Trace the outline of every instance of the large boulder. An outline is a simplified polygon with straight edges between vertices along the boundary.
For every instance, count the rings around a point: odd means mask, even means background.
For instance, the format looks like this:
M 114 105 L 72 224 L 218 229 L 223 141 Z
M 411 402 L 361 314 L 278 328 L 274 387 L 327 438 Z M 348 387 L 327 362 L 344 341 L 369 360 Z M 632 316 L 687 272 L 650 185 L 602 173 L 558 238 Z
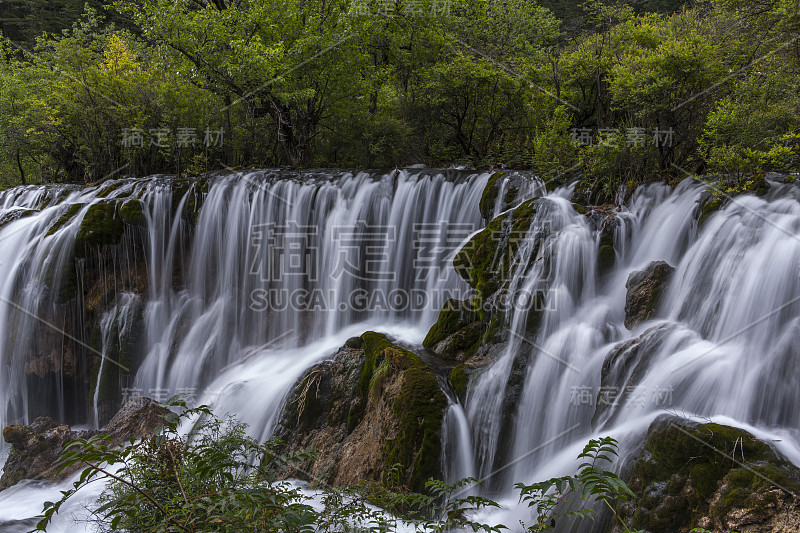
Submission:
M 4 428 L 2 434 L 5 441 L 10 444 L 11 448 L 0 479 L 0 490 L 6 489 L 25 479 L 39 479 L 54 481 L 68 477 L 75 470 L 58 473 L 59 465 L 58 459 L 67 443 L 78 438 L 87 438 L 96 432 L 88 431 L 80 432 L 72 431 L 69 426 L 58 423 L 50 417 L 38 417 L 29 426 L 13 425 Z
M 60 464 L 58 460 L 68 443 L 79 438 L 88 438 L 99 433 L 106 433 L 110 438 L 106 445 L 117 446 L 130 439 L 137 439 L 152 435 L 157 427 L 163 424 L 162 416 L 170 411 L 149 398 L 133 398 L 112 419 L 104 431 L 76 431 L 47 417 L 40 417 L 28 426 L 12 425 L 4 428 L 2 434 L 4 439 L 11 447 L 0 481 L 0 491 L 26 479 L 35 480 L 56 481 L 66 479 L 83 466 L 76 464 L 59 472 Z
M 534 182 L 537 178 L 533 173 L 525 171 L 496 171 L 488 180 L 479 202 L 479 209 L 484 219 L 490 220 L 501 212 L 513 207 L 529 197 L 535 187 Z
M 631 273 L 626 283 L 627 292 L 625 306 L 625 317 L 624 324 L 629 329 L 633 329 L 636 325 L 653 317 L 657 310 L 659 302 L 667 287 L 675 268 L 663 261 L 654 261 L 643 270 Z
M 311 451 L 316 452 L 301 469 L 286 474 L 334 485 L 348 485 L 366 481 L 380 481 L 393 465 L 400 465 L 400 482 L 411 489 L 420 490 L 428 478 L 441 476 L 441 451 L 440 434 L 442 422 L 448 402 L 431 367 L 413 353 L 393 344 L 382 334 L 368 332 L 359 337 L 352 339 L 329 360 L 312 367 L 301 379 L 290 394 L 275 436 L 286 445 L 287 451 Z
M 687 532 L 696 526 L 711 531 L 737 531 L 741 533 L 788 533 L 800 530 L 800 469 L 791 464 L 767 443 L 740 429 L 713 423 L 702 424 L 671 416 L 662 416 L 650 425 L 643 449 L 634 461 L 628 483 L 636 496 L 628 503 L 619 505 L 617 511 L 625 525 L 634 530 L 643 529 L 651 533 L 668 533 Z M 618 524 L 611 530 L 615 533 L 623 531 Z

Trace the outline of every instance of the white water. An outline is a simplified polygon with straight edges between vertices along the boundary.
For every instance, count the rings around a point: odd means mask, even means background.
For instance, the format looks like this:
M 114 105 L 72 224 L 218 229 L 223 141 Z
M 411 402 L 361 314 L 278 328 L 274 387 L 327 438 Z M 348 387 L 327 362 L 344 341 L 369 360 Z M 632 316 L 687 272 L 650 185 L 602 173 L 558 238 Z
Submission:
M 743 197 L 710 218 L 700 232 L 694 214 L 702 188 L 687 180 L 673 192 L 659 184 L 640 189 L 619 215 L 615 241 L 617 264 L 601 278 L 597 271 L 597 233 L 568 201 L 569 189 L 552 192 L 544 200 L 521 247 L 511 290 L 546 292 L 546 304 L 536 336 L 526 335 L 527 310 L 509 316 L 512 333 L 503 354 L 470 385 L 465 405 L 452 404 L 446 418 L 444 458 L 448 479 L 475 475 L 509 504 L 509 510 L 496 518 L 512 526 L 528 516 L 507 488 L 517 481 L 531 481 L 572 471 L 577 453 L 591 436 L 610 434 L 633 446 L 657 414 L 671 412 L 709 418 L 744 427 L 777 443 L 787 457 L 800 464 L 800 422 L 793 408 L 798 399 L 795 351 L 800 303 L 798 276 L 800 207 L 791 188 L 776 186 L 767 198 Z M 168 180 L 156 179 L 123 185 L 109 196 L 128 197 L 135 188 L 145 204 L 148 293 L 144 295 L 145 357 L 131 384 L 147 393 L 151 389 L 173 393 L 194 388 L 221 413 L 234 413 L 264 439 L 271 433 L 286 393 L 308 367 L 330 355 L 349 337 L 374 328 L 416 345 L 421 341 L 444 300 L 467 289 L 446 264 L 461 241 L 483 225 L 476 207 L 488 175 L 459 176 L 456 181 L 417 170 L 381 176 L 337 174 L 300 182 L 264 172 L 213 179 L 194 228 L 171 214 L 171 206 L 190 198 L 173 199 Z M 43 194 L 54 196 L 52 206 L 0 228 L 0 338 L 4 339 L 0 377 L 1 423 L 29 422 L 38 390 L 27 389 L 24 364 L 34 347 L 32 335 L 43 327 L 37 316 L 66 319 L 70 311 L 51 297 L 56 290 L 44 283 L 46 266 L 66 260 L 82 214 L 49 237 L 46 231 L 70 203 L 98 201 L 96 190 L 29 188 L 0 194 L 5 209 L 37 206 Z M 656 259 L 678 267 L 656 319 L 629 332 L 623 325 L 626 277 Z M 640 335 L 649 345 L 638 380 L 615 405 L 594 416 L 603 361 L 616 347 Z M 352 295 L 388 295 L 397 289 L 436 297 L 413 308 L 393 308 L 381 300 L 357 309 Z M 323 302 L 316 310 L 264 309 L 262 296 L 274 294 L 320 294 Z M 33 487 L 0 493 L 0 509 L 16 509 L 14 516 L 27 516 L 21 502 L 34 492 Z M 130 242 L 119 245 L 111 268 L 124 280 Z M 519 371 L 519 387 L 511 409 L 504 408 L 509 377 Z M 64 416 L 65 405 L 56 389 L 45 402 L 54 417 Z M 590 390 L 591 405 L 573 401 L 578 390 Z M 304 275 L 292 275 L 295 255 L 304 258 Z M 265 251 L 270 246 L 297 252 L 273 258 Z M 277 267 L 284 273 L 278 282 L 264 270 Z M 420 229 L 432 231 L 420 249 Z M 285 230 L 264 247 L 276 226 Z M 336 276 L 343 263 L 356 271 Z M 535 252 L 534 268 L 523 268 Z M 313 257 L 315 276 L 306 270 Z M 542 194 L 534 185 L 527 194 Z

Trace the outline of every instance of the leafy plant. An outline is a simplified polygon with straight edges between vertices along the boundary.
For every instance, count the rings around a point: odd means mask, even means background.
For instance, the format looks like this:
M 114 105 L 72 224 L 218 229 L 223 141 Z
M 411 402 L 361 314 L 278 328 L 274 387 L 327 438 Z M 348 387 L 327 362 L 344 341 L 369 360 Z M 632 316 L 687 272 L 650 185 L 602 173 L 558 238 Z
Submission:
M 562 517 L 589 518 L 593 520 L 596 513 L 592 508 L 558 510 L 559 506 L 567 503 L 570 496 L 603 503 L 617 516 L 612 502 L 616 500 L 625 501 L 635 495 L 628 486 L 614 473 L 602 467 L 601 463 L 605 462 L 611 464 L 612 456 L 616 456 L 617 441 L 609 436 L 589 441 L 577 458 L 585 460 L 580 465 L 577 474 L 570 476 L 563 476 L 528 485 L 518 483 L 514 486 L 520 490 L 520 500 L 532 508 L 536 517 L 536 524 L 527 527 L 528 532 L 537 532 L 552 529 L 555 518 Z M 620 520 L 625 532 L 631 532 L 624 523 Z
M 470 477 L 451 484 L 432 479 L 425 484 L 425 494 L 412 492 L 402 485 L 402 465 L 391 466 L 380 483 L 364 481 L 358 485 L 341 488 L 322 486 L 315 506 L 312 497 L 281 478 L 288 472 L 297 472 L 310 453 L 276 453 L 282 444 L 274 440 L 261 444 L 246 434 L 246 426 L 232 418 L 221 420 L 213 416 L 207 405 L 189 409 L 183 401 L 173 400 L 164 405 L 181 411 L 164 414 L 164 424 L 153 437 L 129 442 L 121 448 L 109 447 L 105 434 L 70 442 L 62 456 L 62 469 L 78 464 L 86 466 L 77 480 L 58 502 L 46 502 L 37 530 L 44 532 L 64 503 L 88 484 L 106 481 L 106 486 L 91 512 L 99 530 L 138 533 L 197 532 L 250 532 L 279 531 L 287 533 L 324 532 L 396 532 L 399 525 L 428 533 L 463 530 L 499 533 L 507 527 L 481 523 L 471 519 L 475 511 L 500 505 L 468 489 L 481 483 Z M 557 516 L 587 517 L 595 513 L 591 509 L 556 512 L 556 508 L 571 492 L 606 503 L 613 510 L 610 502 L 633 494 L 617 476 L 598 465 L 603 461 L 610 462 L 617 442 L 606 438 L 590 442 L 579 457 L 586 459 L 577 474 L 530 485 L 518 484 L 522 500 L 535 509 L 539 520 L 528 531 L 549 529 L 547 521 Z M 178 431 L 181 424 L 191 426 L 188 431 Z
M 383 484 L 366 483 L 346 488 L 324 487 L 321 511 L 309 504 L 312 497 L 280 478 L 282 472 L 293 471 L 310 455 L 306 453 L 276 454 L 280 444 L 277 440 L 261 444 L 246 434 L 246 426 L 232 418 L 223 421 L 213 416 L 207 405 L 189 409 L 183 401 L 174 400 L 164 405 L 182 410 L 179 414 L 171 412 L 164 416 L 164 423 L 155 436 L 114 449 L 108 446 L 106 434 L 70 442 L 62 456 L 62 469 L 77 464 L 86 466 L 71 490 L 63 491 L 60 501 L 44 503 L 43 519 L 37 525 L 37 530 L 44 532 L 65 501 L 90 483 L 105 481 L 107 485 L 92 512 L 100 530 L 136 532 L 207 532 L 280 531 L 284 532 L 337 531 L 391 531 L 401 517 L 424 531 L 445 531 L 454 528 L 469 528 L 475 531 L 498 532 L 504 527 L 479 524 L 468 519 L 468 511 L 498 504 L 487 499 L 472 495 L 458 497 L 453 494 L 475 481 L 468 478 L 452 485 L 432 480 L 427 483 L 428 494 L 413 493 L 399 485 L 401 465 L 393 466 Z M 182 422 L 191 425 L 191 429 L 183 434 L 178 428 Z

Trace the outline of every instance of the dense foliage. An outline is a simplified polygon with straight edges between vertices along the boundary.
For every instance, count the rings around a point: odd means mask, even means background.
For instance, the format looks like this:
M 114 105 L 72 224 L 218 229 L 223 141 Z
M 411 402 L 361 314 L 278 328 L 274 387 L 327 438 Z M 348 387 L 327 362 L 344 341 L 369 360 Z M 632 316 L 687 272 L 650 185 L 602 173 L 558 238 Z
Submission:
M 518 0 L 304 0 L 119 0 L 89 5 L 80 20 L 60 32 L 51 10 L 35 24 L 13 10 L 38 9 L 39 4 L 3 1 L 11 7 L 1 21 L 6 34 L 0 46 L 0 177 L 8 184 L 30 181 L 94 181 L 117 174 L 194 173 L 227 167 L 288 165 L 380 167 L 418 163 L 529 166 L 556 180 L 576 168 L 610 185 L 693 172 L 757 173 L 797 170 L 800 163 L 800 14 L 799 0 L 713 0 L 693 2 L 655 1 L 567 3 Z M 74 21 L 74 2 L 63 10 L 62 23 Z
M 71 442 L 62 456 L 63 468 L 78 464 L 85 467 L 79 478 L 58 502 L 45 502 L 44 515 L 36 528 L 44 532 L 63 504 L 88 484 L 100 481 L 107 483 L 98 501 L 89 508 L 98 531 L 122 531 L 131 533 L 280 531 L 285 532 L 386 532 L 404 530 L 431 532 L 467 530 L 499 533 L 507 527 L 473 522 L 471 514 L 483 508 L 499 505 L 474 493 L 477 480 L 467 478 L 451 485 L 432 479 L 426 483 L 426 494 L 414 493 L 400 483 L 400 464 L 390 470 L 381 483 L 367 482 L 351 487 L 316 486 L 319 495 L 316 499 L 281 478 L 286 471 L 296 472 L 306 454 L 280 455 L 274 451 L 281 446 L 272 440 L 262 444 L 247 435 L 245 426 L 231 418 L 220 421 L 205 405 L 189 410 L 181 400 L 174 400 L 167 405 L 181 412 L 164 415 L 164 425 L 151 437 L 116 448 L 107 447 L 104 434 Z M 577 474 L 530 485 L 518 484 L 520 500 L 530 507 L 535 522 L 525 527 L 528 532 L 549 530 L 555 517 L 593 517 L 595 511 L 590 508 L 572 509 L 561 505 L 571 496 L 591 502 L 605 502 L 613 513 L 613 501 L 624 501 L 634 494 L 615 474 L 605 468 L 616 454 L 616 441 L 608 437 L 590 441 L 578 458 L 584 460 Z

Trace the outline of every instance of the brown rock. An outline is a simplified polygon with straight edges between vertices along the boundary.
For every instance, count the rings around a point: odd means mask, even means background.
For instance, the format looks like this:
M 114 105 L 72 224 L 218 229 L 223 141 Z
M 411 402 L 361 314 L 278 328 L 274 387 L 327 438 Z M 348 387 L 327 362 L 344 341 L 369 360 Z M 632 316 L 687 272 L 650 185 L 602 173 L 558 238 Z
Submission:
M 102 432 L 93 430 L 85 431 L 74 431 L 69 426 L 60 424 L 51 418 L 40 417 L 28 426 L 16 425 L 8 426 L 3 429 L 3 437 L 12 447 L 0 478 L 0 491 L 25 479 L 54 481 L 66 479 L 81 468 L 80 463 L 59 472 L 60 463 L 58 460 L 68 443 L 79 438 L 86 439 Z M 113 418 L 104 432 L 109 435 L 108 445 L 117 446 L 130 439 L 142 438 L 153 434 L 155 428 L 163 424 L 161 416 L 170 411 L 149 398 L 134 398 L 127 403 Z
M 421 489 L 427 479 L 440 474 L 440 448 L 439 435 L 447 401 L 431 368 L 416 355 L 389 342 L 383 335 L 367 331 L 358 343 L 352 339 L 329 360 L 312 367 L 290 393 L 276 436 L 285 444 L 288 451 L 312 451 L 316 454 L 304 465 L 283 475 L 305 478 L 315 483 L 338 485 L 351 485 L 364 481 L 381 481 L 388 468 L 396 464 L 401 465 L 400 483 L 415 490 Z
M 655 315 L 661 297 L 667 286 L 675 268 L 662 261 L 656 261 L 651 263 L 643 270 L 631 273 L 626 283 L 627 290 L 625 308 L 625 325 L 629 330 L 642 322 L 649 319 Z

